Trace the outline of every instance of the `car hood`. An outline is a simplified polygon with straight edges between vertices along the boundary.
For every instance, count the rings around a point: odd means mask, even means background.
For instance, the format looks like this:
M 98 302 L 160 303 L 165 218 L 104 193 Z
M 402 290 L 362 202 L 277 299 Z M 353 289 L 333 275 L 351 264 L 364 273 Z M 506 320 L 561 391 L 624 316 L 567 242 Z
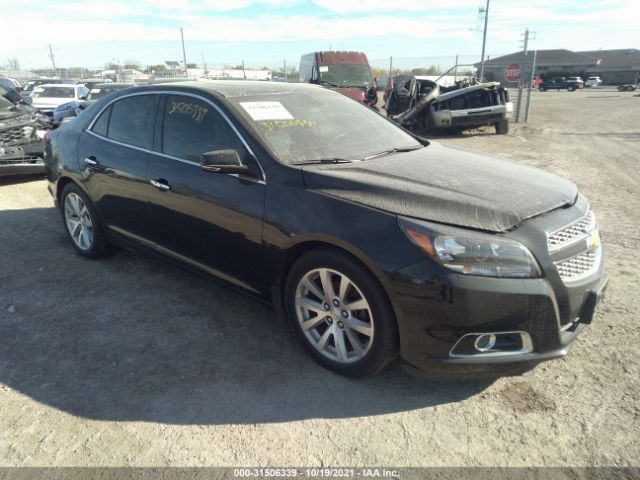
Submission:
M 448 224 L 495 232 L 500 232 L 514 228 L 524 220 L 575 202 L 578 192 L 575 184 L 550 173 L 512 161 L 445 146 L 433 142 L 427 147 L 416 151 L 396 154 L 348 164 L 316 165 L 303 167 L 303 176 L 307 189 L 400 215 Z

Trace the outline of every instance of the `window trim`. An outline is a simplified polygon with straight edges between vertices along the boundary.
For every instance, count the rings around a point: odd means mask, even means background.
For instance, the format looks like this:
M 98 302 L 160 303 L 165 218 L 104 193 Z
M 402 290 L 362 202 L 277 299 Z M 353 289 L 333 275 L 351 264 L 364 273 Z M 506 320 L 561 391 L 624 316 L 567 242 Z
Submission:
M 132 148 L 143 152 L 158 155 L 186 164 L 200 168 L 198 163 L 193 162 L 158 151 L 152 150 L 118 141 L 96 133 L 92 130 L 95 123 L 105 110 L 118 101 L 125 98 L 142 95 L 182 95 L 198 99 L 212 106 L 223 118 L 231 128 L 240 140 L 258 166 L 263 179 L 255 179 L 235 173 L 226 173 L 225 175 L 239 178 L 257 183 L 262 185 L 266 185 L 266 174 L 262 166 L 254 152 L 245 139 L 224 111 L 212 101 L 200 95 L 189 92 L 165 90 L 154 90 L 152 91 L 130 93 L 125 95 L 119 96 L 108 103 L 96 114 L 84 131 L 96 137 L 124 147 Z M 157 116 L 154 128 L 154 142 L 155 140 L 157 126 Z M 110 112 L 108 128 L 110 126 Z M 163 100 L 160 97 L 159 103 Z

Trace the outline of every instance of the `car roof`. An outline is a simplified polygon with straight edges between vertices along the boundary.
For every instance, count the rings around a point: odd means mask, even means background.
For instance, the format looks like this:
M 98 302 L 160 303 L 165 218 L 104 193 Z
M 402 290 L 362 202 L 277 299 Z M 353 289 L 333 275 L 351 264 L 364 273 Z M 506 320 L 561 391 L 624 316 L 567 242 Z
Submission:
M 163 85 L 167 88 L 180 87 L 187 87 L 205 92 L 212 92 L 227 98 L 233 98 L 245 96 L 260 95 L 270 95 L 294 92 L 325 90 L 321 87 L 314 85 L 302 83 L 289 83 L 265 81 L 233 80 L 203 80 L 199 81 L 192 81 L 172 82 Z M 152 85 L 156 88 L 164 86 L 160 83 Z
M 106 82 L 102 82 L 104 83 L 100 83 L 93 85 L 93 88 L 114 87 L 131 87 L 136 86 L 135 84 L 131 83 L 122 83 Z
M 73 88 L 80 87 L 80 85 L 72 84 L 66 84 L 50 83 L 48 84 L 42 84 L 38 86 L 41 87 L 56 87 L 69 88 Z

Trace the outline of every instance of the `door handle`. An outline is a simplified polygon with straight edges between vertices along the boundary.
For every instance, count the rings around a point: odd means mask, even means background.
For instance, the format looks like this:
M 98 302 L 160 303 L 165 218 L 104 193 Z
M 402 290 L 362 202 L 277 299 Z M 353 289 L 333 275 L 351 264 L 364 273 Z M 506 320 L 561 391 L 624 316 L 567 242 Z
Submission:
M 84 163 L 90 166 L 96 166 L 100 163 L 96 160 L 96 157 L 94 156 L 84 157 Z
M 158 180 L 150 180 L 150 184 L 157 188 L 159 190 L 163 191 L 167 191 L 171 189 L 171 186 L 165 181 L 167 180 L 160 179 Z

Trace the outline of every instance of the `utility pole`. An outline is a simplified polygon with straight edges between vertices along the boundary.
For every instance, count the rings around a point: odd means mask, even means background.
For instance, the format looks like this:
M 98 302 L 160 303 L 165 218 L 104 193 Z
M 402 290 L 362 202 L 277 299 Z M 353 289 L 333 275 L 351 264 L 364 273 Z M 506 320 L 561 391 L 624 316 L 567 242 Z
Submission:
M 529 31 L 527 27 L 524 34 L 524 45 L 522 58 L 520 68 L 520 78 L 518 86 L 518 102 L 517 106 L 516 113 L 515 123 L 518 123 L 520 119 L 520 114 L 522 101 L 523 91 L 524 86 L 525 82 L 523 81 L 524 77 L 526 61 L 528 44 L 529 35 Z
M 243 78 L 246 79 L 245 65 L 244 60 L 242 60 L 242 64 Z
M 480 73 L 479 77 L 481 82 L 484 76 L 484 70 L 485 54 L 487 31 L 488 21 L 490 0 L 487 0 L 485 9 L 480 6 L 479 13 L 484 13 L 484 23 L 483 38 L 481 60 Z
M 391 81 L 391 79 L 393 76 L 393 58 L 391 55 L 390 59 L 389 68 L 389 81 Z
M 287 80 L 287 74 L 286 59 L 284 59 L 283 62 L 284 81 L 286 84 Z
M 204 59 L 204 55 L 202 51 L 201 53 L 203 68 L 203 74 L 205 78 L 208 78 L 208 75 L 206 63 Z
M 183 28 L 181 27 L 180 29 L 182 46 L 183 54 L 183 64 L 184 62 L 185 75 L 187 78 L 188 80 L 188 72 L 187 67 L 186 54 L 184 40 L 183 32 Z
M 49 56 L 52 62 L 53 69 L 54 73 L 54 77 L 56 74 L 55 55 L 54 56 L 53 50 L 51 44 L 49 44 Z
M 528 123 L 529 118 L 531 93 L 534 81 L 534 75 L 536 64 L 537 54 L 537 50 L 534 50 L 532 65 L 529 85 L 527 97 L 525 113 L 525 120 L 524 118 L 525 123 Z
M 455 61 L 454 74 L 454 82 L 457 82 L 457 71 L 459 56 L 457 53 Z

